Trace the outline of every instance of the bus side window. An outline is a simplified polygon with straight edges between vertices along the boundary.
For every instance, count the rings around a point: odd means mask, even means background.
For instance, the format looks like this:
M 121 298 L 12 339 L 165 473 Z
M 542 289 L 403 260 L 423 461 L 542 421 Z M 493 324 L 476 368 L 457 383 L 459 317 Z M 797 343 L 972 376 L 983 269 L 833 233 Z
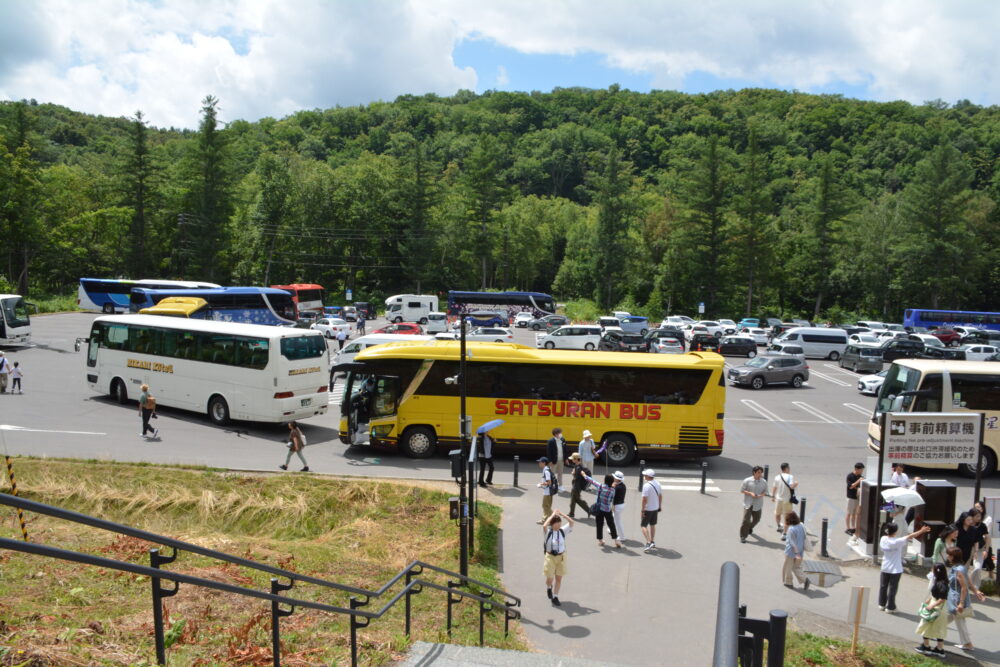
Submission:
M 920 387 L 921 392 L 931 392 L 930 396 L 917 395 L 913 407 L 913 411 L 920 412 L 940 412 L 942 404 L 942 375 L 939 373 L 933 373 L 925 376 Z
M 127 349 L 125 345 L 128 339 L 128 326 L 117 324 L 112 324 L 106 328 L 102 346 L 114 350 L 123 350 Z

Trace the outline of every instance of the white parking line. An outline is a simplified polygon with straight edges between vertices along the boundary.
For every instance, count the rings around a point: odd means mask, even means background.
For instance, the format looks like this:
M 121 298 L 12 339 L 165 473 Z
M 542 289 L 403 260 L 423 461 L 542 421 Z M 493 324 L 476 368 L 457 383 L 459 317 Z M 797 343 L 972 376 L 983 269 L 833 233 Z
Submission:
M 810 370 L 810 377 L 815 376 L 823 379 L 840 386 L 846 387 L 851 386 L 851 384 L 818 372 L 814 370 Z
M 700 492 L 700 483 L 696 486 L 687 486 L 661 485 L 661 490 L 676 491 L 691 491 Z M 706 492 L 721 492 L 720 488 L 716 486 L 710 486 L 706 485 Z
M 847 370 L 842 368 L 838 365 L 830 363 L 823 363 L 824 366 L 831 369 L 847 375 L 853 378 L 857 378 L 858 374 L 852 371 Z
M 782 419 L 762 406 L 754 400 L 745 399 L 741 399 L 742 403 L 762 416 L 765 420 L 778 422 L 783 421 Z
M 840 423 L 840 420 L 839 420 L 808 404 L 800 401 L 793 401 L 792 403 L 798 407 L 828 423 Z
M 867 409 L 863 407 L 853 403 L 843 403 L 844 406 L 848 408 L 866 416 L 871 416 L 873 410 L 869 408 Z

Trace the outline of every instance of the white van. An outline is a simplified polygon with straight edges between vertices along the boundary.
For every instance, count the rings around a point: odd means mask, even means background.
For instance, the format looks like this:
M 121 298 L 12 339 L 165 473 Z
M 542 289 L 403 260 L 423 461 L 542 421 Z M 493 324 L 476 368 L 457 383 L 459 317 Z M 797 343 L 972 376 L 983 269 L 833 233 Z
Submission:
M 333 366 L 351 362 L 357 354 L 369 347 L 380 344 L 394 342 L 412 342 L 433 340 L 433 336 L 425 335 L 403 334 L 369 334 L 347 342 L 342 350 L 337 353 L 334 359 Z
M 448 325 L 447 314 L 442 312 L 431 312 L 427 314 L 427 322 L 424 326 L 425 332 L 429 334 L 438 333 L 443 333 L 448 331 Z
M 601 327 L 593 325 L 566 325 L 550 333 L 536 333 L 536 347 L 550 349 L 573 349 L 596 350 L 601 338 L 602 332 Z
M 783 333 L 775 342 L 800 344 L 807 358 L 824 358 L 833 361 L 839 360 L 843 355 L 848 342 L 846 330 L 841 329 L 822 327 L 794 327 Z
M 427 324 L 429 313 L 438 311 L 439 307 L 438 297 L 433 295 L 419 295 L 405 294 L 392 296 L 386 299 L 386 319 L 390 322 L 396 323 L 403 322 L 416 322 L 422 324 Z

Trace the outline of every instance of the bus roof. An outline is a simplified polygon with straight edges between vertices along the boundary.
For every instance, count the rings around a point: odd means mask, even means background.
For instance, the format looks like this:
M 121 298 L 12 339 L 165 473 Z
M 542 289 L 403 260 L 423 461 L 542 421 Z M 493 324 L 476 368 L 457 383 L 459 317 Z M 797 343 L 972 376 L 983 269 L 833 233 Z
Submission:
M 900 358 L 892 363 L 918 370 L 922 373 L 931 372 L 941 372 L 946 371 L 950 373 L 961 372 L 979 374 L 1000 374 L 1000 362 L 926 359 Z
M 292 337 L 306 335 L 324 335 L 319 331 L 299 328 L 217 321 L 180 318 L 156 315 L 126 314 L 127 315 L 104 316 L 98 317 L 93 321 L 120 324 L 131 324 L 209 333 L 229 334 L 262 338 L 273 338 Z
M 710 352 L 694 352 L 677 355 L 571 350 L 556 350 L 540 349 L 512 343 L 497 343 L 476 342 L 467 344 L 468 359 L 474 362 L 517 363 L 545 363 L 552 364 L 666 368 L 722 369 L 724 363 L 723 356 Z M 354 359 L 359 362 L 384 358 L 396 358 L 458 360 L 460 341 L 435 340 L 424 342 L 403 342 L 383 344 L 369 348 L 359 353 Z
M 267 287 L 260 287 L 241 286 L 237 287 L 223 287 L 200 289 L 170 288 L 158 289 L 139 287 L 133 287 L 132 291 L 140 290 L 150 293 L 168 293 L 175 296 L 188 296 L 202 298 L 212 295 L 219 294 L 282 294 L 289 295 L 286 290 Z
M 472 296 L 492 295 L 496 296 L 503 295 L 526 295 L 551 298 L 551 295 L 543 293 L 535 292 L 510 291 L 498 292 L 466 291 L 457 291 L 453 290 L 448 292 L 449 297 L 459 297 L 471 295 Z
M 316 290 L 314 289 L 324 290 L 323 286 L 318 284 L 304 284 L 294 283 L 296 284 L 278 285 L 272 285 L 269 287 L 276 289 L 281 289 L 285 290 L 289 289 L 300 290 Z
M 140 314 L 153 315 L 163 315 L 187 317 L 209 304 L 204 299 L 195 297 L 169 297 L 162 300 L 154 306 L 140 310 Z

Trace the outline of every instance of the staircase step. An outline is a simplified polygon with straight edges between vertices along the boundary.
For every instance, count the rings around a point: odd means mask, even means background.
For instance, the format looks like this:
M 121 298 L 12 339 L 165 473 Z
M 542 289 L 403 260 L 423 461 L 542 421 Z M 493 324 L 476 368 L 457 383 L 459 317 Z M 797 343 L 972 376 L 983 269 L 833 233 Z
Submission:
M 398 664 L 402 667 L 466 667 L 470 666 L 511 667 L 597 667 L 601 665 L 607 667 L 609 663 L 537 653 L 532 653 L 509 650 L 417 641 L 412 644 L 406 659 Z

